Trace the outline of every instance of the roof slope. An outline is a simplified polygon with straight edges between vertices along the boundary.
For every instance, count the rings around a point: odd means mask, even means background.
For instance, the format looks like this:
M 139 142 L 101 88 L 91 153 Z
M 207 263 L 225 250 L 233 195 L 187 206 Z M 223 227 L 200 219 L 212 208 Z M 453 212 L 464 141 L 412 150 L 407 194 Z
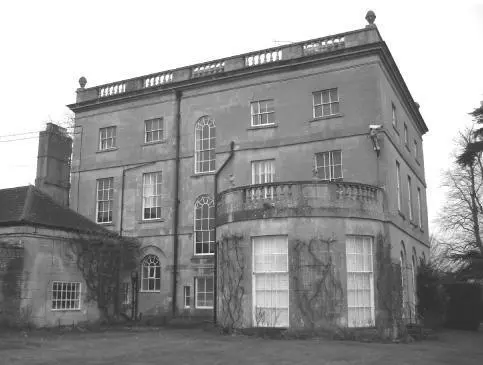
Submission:
M 78 232 L 106 234 L 112 235 L 112 232 L 109 231 L 74 211 L 55 202 L 51 197 L 32 185 L 0 190 L 0 226 L 16 225 L 20 224 L 27 225 L 40 226 Z

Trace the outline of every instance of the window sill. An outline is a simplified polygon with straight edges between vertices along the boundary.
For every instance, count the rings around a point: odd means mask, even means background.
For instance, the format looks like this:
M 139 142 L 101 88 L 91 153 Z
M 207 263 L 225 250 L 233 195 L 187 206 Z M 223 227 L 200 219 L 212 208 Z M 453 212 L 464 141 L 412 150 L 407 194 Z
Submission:
M 415 159 L 416 163 L 420 166 L 421 165 L 418 159 L 416 157 Z
M 405 144 L 405 146 L 408 152 L 411 152 L 409 147 L 408 144 Z
M 143 224 L 158 223 L 163 222 L 166 220 L 162 218 L 156 218 L 158 219 L 141 220 L 138 221 L 139 224 Z
M 337 113 L 337 114 L 330 115 L 319 117 L 315 117 L 308 121 L 311 122 L 315 122 L 317 121 L 330 119 L 343 117 L 345 115 L 341 113 Z
M 164 144 L 167 143 L 168 140 L 166 139 L 164 139 L 162 140 L 150 142 L 145 142 L 142 144 L 141 145 L 142 147 L 154 145 L 160 144 Z
M 98 225 L 105 226 L 114 226 L 114 223 L 112 222 L 97 222 Z
M 159 293 L 157 294 L 161 293 L 161 290 L 154 291 L 140 290 L 139 289 L 139 293 L 151 294 L 154 293 L 154 294 Z
M 190 176 L 194 178 L 198 177 L 209 176 L 213 175 L 213 176 L 217 173 L 214 171 L 212 172 L 208 172 L 194 173 L 194 174 Z
M 396 125 L 392 124 L 392 126 L 397 135 L 400 136 L 400 134 L 398 130 Z
M 214 257 L 214 253 L 206 253 L 198 254 L 194 253 L 193 256 L 193 258 L 209 258 Z
M 267 129 L 274 128 L 278 128 L 278 123 L 273 123 L 271 124 L 262 125 L 256 126 L 251 126 L 247 128 L 248 131 L 253 130 Z
M 51 309 L 52 312 L 76 312 L 81 311 L 81 308 L 77 308 L 79 309 Z
M 406 220 L 406 218 L 404 214 L 399 210 L 398 209 L 398 214 L 404 219 L 402 220 Z
M 213 310 L 213 306 L 211 307 L 195 307 L 195 309 L 206 310 Z
M 110 148 L 102 150 L 97 150 L 96 153 L 103 153 L 110 152 L 118 150 L 118 147 L 112 147 L 114 148 Z

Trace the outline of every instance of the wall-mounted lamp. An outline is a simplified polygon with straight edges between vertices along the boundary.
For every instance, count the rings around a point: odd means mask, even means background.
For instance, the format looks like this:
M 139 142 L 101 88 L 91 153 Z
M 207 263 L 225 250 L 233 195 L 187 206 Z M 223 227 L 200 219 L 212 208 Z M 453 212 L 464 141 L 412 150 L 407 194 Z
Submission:
M 377 137 L 378 133 L 382 131 L 383 128 L 382 125 L 378 125 L 373 124 L 369 125 L 369 136 L 371 139 L 373 145 L 373 149 L 375 150 L 378 157 L 379 157 L 380 151 L 380 147 L 379 142 Z

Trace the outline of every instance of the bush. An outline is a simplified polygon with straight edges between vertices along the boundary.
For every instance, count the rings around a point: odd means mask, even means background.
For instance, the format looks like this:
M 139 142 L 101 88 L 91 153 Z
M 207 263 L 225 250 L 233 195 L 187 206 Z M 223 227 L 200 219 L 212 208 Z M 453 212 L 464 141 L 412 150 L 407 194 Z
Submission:
M 481 288 L 479 284 L 461 283 L 455 283 L 453 284 L 446 284 L 445 289 L 449 296 L 449 300 L 445 326 L 449 328 L 468 330 L 478 330 L 480 324 L 482 303 L 481 298 Z

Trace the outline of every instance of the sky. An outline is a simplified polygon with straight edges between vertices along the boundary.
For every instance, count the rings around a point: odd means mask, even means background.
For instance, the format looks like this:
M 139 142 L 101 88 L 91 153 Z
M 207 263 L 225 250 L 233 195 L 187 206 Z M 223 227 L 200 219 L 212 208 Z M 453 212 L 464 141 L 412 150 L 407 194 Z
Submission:
M 107 1 L 53 1 L 5 1 L 0 3 L 0 41 L 1 56 L 0 79 L 3 86 L 0 90 L 0 189 L 35 183 L 38 131 L 45 129 L 45 122 L 65 120 L 69 112 L 65 105 L 74 102 L 79 77 L 84 75 L 88 79 L 87 87 L 275 46 L 283 42 L 294 42 L 362 28 L 366 25 L 365 14 L 370 8 L 377 14 L 375 23 L 388 46 L 413 97 L 421 106 L 420 110 L 429 129 L 423 139 L 430 232 L 437 228 L 435 222 L 444 194 L 441 184 L 441 172 L 450 165 L 453 140 L 458 130 L 472 123 L 468 113 L 480 105 L 483 98 L 483 1 L 340 1 L 259 1 L 246 0 L 242 2 L 218 1 Z

